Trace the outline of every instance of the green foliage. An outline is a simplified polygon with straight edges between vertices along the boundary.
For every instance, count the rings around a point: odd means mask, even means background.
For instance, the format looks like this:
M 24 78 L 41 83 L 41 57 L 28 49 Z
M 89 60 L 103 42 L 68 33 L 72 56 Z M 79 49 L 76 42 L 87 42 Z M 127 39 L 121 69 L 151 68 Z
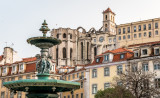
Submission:
M 120 86 L 116 86 L 115 88 L 108 88 L 104 90 L 100 90 L 96 93 L 95 98 L 135 98 L 130 91 Z

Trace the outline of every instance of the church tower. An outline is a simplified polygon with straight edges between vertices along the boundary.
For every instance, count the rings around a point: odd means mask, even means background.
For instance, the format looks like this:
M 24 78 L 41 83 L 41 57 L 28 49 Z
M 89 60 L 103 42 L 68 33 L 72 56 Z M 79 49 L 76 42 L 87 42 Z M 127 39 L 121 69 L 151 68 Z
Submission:
M 103 12 L 103 31 L 110 34 L 115 35 L 116 33 L 116 29 L 115 25 L 116 27 L 115 20 L 115 14 L 116 13 L 112 12 L 113 11 L 109 8 L 104 11 Z

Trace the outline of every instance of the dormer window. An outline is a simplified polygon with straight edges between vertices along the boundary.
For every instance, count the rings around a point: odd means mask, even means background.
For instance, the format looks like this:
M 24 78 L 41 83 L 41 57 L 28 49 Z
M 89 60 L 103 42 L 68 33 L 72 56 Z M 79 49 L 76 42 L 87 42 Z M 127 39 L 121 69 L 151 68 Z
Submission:
M 20 64 L 19 69 L 19 70 L 23 70 L 24 69 L 24 65 L 22 64 Z
M 142 55 L 147 55 L 147 49 L 143 49 L 142 51 Z
M 96 62 L 98 63 L 99 62 L 99 58 L 96 58 Z
M 105 59 L 103 60 L 108 61 L 109 61 L 109 54 L 107 55 L 105 55 Z
M 7 72 L 7 68 L 5 66 L 3 69 L 3 73 L 6 73 Z
M 159 55 L 159 48 L 155 48 L 157 49 L 154 49 L 154 55 Z
M 138 51 L 135 51 L 134 56 L 134 57 L 138 57 Z
M 120 59 L 123 59 L 124 58 L 124 54 L 120 54 Z

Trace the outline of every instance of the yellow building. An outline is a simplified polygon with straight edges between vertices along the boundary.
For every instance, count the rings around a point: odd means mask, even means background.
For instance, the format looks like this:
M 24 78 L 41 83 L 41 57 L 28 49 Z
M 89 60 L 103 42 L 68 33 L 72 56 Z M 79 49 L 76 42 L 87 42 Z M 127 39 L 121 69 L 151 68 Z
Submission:
M 85 70 L 84 65 L 75 65 L 75 67 L 70 67 L 66 66 L 68 67 L 63 67 L 59 68 L 59 74 L 63 75 L 62 76 L 62 79 L 67 81 L 71 81 L 78 82 L 82 85 L 80 85 L 80 89 L 76 90 L 74 90 L 71 92 L 66 92 L 60 93 L 60 98 L 87 98 L 87 96 L 85 96 L 86 91 L 85 93 L 86 90 L 87 92 L 86 87 L 86 83 Z
M 117 77 L 123 72 L 124 72 L 127 67 L 127 59 L 131 58 L 133 56 L 133 52 L 129 50 L 123 48 L 119 48 L 111 51 L 107 51 L 100 55 L 96 56 L 94 62 L 85 66 L 86 70 L 86 74 L 87 80 L 86 80 L 89 85 L 85 88 L 89 88 L 84 90 L 87 90 L 86 98 L 94 98 L 94 96 L 97 92 L 99 90 L 103 90 L 107 88 L 112 87 L 112 84 L 116 82 L 112 79 L 115 77 Z M 120 81 L 115 84 L 120 85 L 121 83 Z

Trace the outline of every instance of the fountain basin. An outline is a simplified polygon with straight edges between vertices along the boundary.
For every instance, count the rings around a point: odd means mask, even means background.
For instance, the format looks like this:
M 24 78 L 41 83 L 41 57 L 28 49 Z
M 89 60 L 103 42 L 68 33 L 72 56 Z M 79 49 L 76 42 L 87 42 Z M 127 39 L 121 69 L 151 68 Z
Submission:
M 14 90 L 12 91 L 17 91 L 32 92 L 37 93 L 35 92 L 41 93 L 39 92 L 46 93 L 55 93 L 59 92 L 70 91 L 74 89 L 79 89 L 80 87 L 80 83 L 76 82 L 66 81 L 62 80 L 48 79 L 23 79 L 25 80 L 20 80 L 14 81 L 4 82 L 3 85 L 9 89 Z M 55 90 L 53 90 L 53 87 L 55 87 Z
M 42 48 L 40 49 L 45 48 L 50 48 L 55 45 L 59 45 L 61 42 L 61 40 L 51 37 L 31 37 L 33 38 L 29 38 L 27 41 L 29 44 L 34 45 L 37 47 Z

